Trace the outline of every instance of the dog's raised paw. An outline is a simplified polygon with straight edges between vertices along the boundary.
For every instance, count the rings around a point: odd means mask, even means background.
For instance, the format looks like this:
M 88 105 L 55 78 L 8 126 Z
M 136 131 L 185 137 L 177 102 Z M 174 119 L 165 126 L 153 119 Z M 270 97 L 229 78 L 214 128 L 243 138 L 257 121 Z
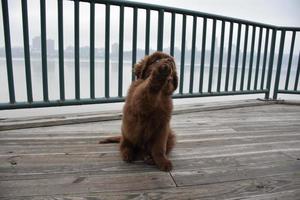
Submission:
M 168 76 L 171 72 L 171 67 L 167 65 L 161 65 L 159 68 L 159 74 L 162 76 Z

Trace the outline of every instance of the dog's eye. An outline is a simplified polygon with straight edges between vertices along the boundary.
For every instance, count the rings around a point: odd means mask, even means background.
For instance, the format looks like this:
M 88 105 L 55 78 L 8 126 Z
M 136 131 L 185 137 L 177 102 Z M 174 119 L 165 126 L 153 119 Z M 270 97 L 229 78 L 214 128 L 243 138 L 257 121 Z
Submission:
M 155 60 L 155 62 L 157 63 L 161 60 L 159 59 Z

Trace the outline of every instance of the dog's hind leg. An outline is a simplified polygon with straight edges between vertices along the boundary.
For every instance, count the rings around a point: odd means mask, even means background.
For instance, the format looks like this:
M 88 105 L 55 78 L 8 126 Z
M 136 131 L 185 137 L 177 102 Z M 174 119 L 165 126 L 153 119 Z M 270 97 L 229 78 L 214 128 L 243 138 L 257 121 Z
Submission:
M 120 143 L 120 150 L 122 159 L 127 162 L 133 162 L 135 158 L 135 149 L 133 144 L 127 139 L 123 137 L 122 136 Z
M 170 132 L 168 136 L 166 147 L 166 154 L 168 155 L 175 145 L 176 141 L 176 137 L 172 130 L 170 130 Z

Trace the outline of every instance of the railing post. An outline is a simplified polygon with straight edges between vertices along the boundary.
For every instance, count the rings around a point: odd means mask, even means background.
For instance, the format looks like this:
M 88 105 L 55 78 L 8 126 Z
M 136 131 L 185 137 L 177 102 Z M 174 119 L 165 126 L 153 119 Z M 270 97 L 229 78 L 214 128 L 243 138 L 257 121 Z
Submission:
M 228 91 L 229 79 L 230 72 L 231 58 L 232 46 L 233 30 L 233 22 L 230 22 L 230 29 L 229 38 L 227 60 L 226 76 L 225 81 L 225 91 Z
M 8 9 L 7 0 L 2 0 L 2 9 L 3 17 L 4 35 L 5 43 L 6 59 L 7 75 L 8 81 L 9 95 L 9 99 L 11 104 L 15 103 L 15 97 L 14 82 L 13 69 L 12 64 L 11 45 L 10 37 L 9 20 L 9 13 Z
M 290 75 L 292 63 L 293 56 L 294 50 L 295 41 L 296 31 L 293 31 L 291 44 L 290 49 L 289 58 L 287 71 L 286 78 L 285 86 L 285 90 L 288 90 Z
M 63 22 L 63 0 L 59 0 L 58 3 L 58 32 L 59 32 L 58 36 L 58 40 L 59 60 L 59 76 L 60 94 L 60 100 L 63 101 L 65 100 L 65 94 L 64 75 L 64 45 Z
M 90 97 L 91 99 L 95 99 L 95 4 L 94 0 L 92 0 L 90 3 Z
M 258 81 L 258 77 L 260 65 L 261 52 L 262 38 L 262 34 L 263 30 L 261 26 L 259 29 L 259 33 L 258 48 L 257 55 L 256 66 L 255 77 L 254 86 L 254 90 L 257 90 Z
M 210 65 L 209 71 L 208 86 L 208 93 L 211 93 L 212 91 L 212 82 L 213 78 L 214 62 L 215 47 L 216 33 L 216 19 L 213 19 L 212 32 L 211 48 Z
M 150 9 L 147 9 L 146 12 L 146 23 L 145 38 L 145 55 L 149 55 L 150 46 L 149 42 L 150 44 Z
M 300 73 L 300 51 L 298 57 L 298 62 L 296 75 L 294 85 L 294 91 L 297 91 L 299 79 Z
M 179 93 L 182 94 L 183 94 L 184 73 L 185 57 L 185 51 L 186 35 L 186 15 L 183 15 L 182 30 L 182 35 L 181 52 L 181 57 L 180 72 L 180 76 Z
M 138 14 L 137 7 L 134 7 L 133 10 L 133 27 L 132 44 L 132 65 L 135 65 L 136 63 L 137 44 L 137 22 L 138 24 L 137 20 Z M 135 75 L 134 70 L 132 70 L 131 79 L 133 82 L 135 79 Z
M 264 89 L 265 77 L 266 68 L 267 60 L 268 49 L 269 37 L 269 29 L 266 29 L 265 38 L 265 45 L 264 50 L 263 65 L 262 69 L 261 82 L 261 87 L 260 87 L 262 91 Z
M 232 90 L 235 91 L 236 91 L 236 85 L 237 79 L 238 67 L 239 61 L 240 51 L 240 47 L 241 31 L 241 26 L 243 25 L 239 24 L 238 25 L 238 29 L 237 36 L 236 47 L 235 62 L 234 72 L 233 83 Z
M 193 88 L 194 76 L 194 72 L 195 56 L 196 39 L 197 20 L 197 17 L 195 16 L 193 16 L 193 26 L 192 37 L 192 41 L 191 58 L 190 79 L 189 93 L 193 94 Z
M 43 90 L 43 99 L 46 103 L 47 102 L 49 101 L 48 90 L 48 79 L 47 60 L 47 48 L 46 23 L 46 9 L 45 0 L 40 0 L 40 11 L 41 22 L 40 20 L 41 26 L 41 48 L 42 66 L 42 72 Z
M 174 52 L 175 38 L 175 21 L 176 19 L 174 11 L 172 14 L 171 21 L 171 29 L 170 44 L 170 55 L 173 56 L 174 56 Z
M 272 76 L 273 65 L 274 57 L 275 48 L 276 38 L 277 29 L 272 29 L 272 35 L 270 51 L 269 62 L 269 66 L 267 78 L 267 82 L 266 89 L 268 90 L 265 95 L 265 99 L 269 99 L 270 93 L 271 87 L 270 89 L 271 84 Z
M 124 36 L 124 6 L 120 6 L 120 10 L 119 27 L 119 70 L 118 68 L 119 72 L 118 91 L 118 96 L 121 97 L 123 96 L 123 58 Z
M 27 0 L 22 0 L 22 14 L 23 30 L 24 50 L 25 66 L 26 80 L 27 96 L 27 100 L 28 102 L 32 102 L 33 101 L 32 92 L 31 72 L 30 59 L 29 39 L 28 22 L 28 21 Z
M 79 25 L 79 0 L 75 0 L 74 3 L 74 54 L 75 72 L 75 96 L 76 100 L 79 100 L 80 98 L 80 41 L 79 43 L 80 38 L 79 34 L 80 30 Z
M 105 4 L 106 7 L 105 8 L 106 11 L 104 12 L 106 13 L 105 20 L 105 93 L 105 98 L 109 98 L 110 92 L 109 93 L 110 84 L 109 86 L 110 80 L 109 81 L 110 74 L 109 70 L 110 70 L 109 62 L 110 58 L 110 22 L 110 4 Z
M 225 21 L 222 21 L 221 36 L 220 48 L 219 57 L 219 65 L 217 79 L 217 92 L 220 92 L 221 84 L 222 75 L 223 59 L 223 53 L 224 45 L 225 29 Z
M 250 25 L 246 24 L 245 31 L 244 45 L 243 56 L 242 64 L 241 75 L 240 87 L 240 91 L 243 91 L 244 90 L 245 74 L 246 67 L 247 55 L 248 44 L 249 26 Z
M 158 34 L 157 39 L 158 37 L 157 46 L 157 50 L 159 51 L 163 51 L 163 36 L 164 20 L 164 10 L 162 9 L 160 9 L 158 15 Z
M 284 48 L 285 34 L 286 33 L 285 30 L 282 30 L 281 33 L 281 37 L 279 51 L 277 67 L 275 81 L 274 88 L 273 99 L 276 100 L 277 98 L 279 83 L 280 79 L 280 75 L 282 63 L 283 52 Z
M 203 93 L 203 83 L 204 75 L 205 59 L 206 43 L 206 35 L 207 23 L 207 19 L 205 18 L 203 18 L 203 26 L 202 39 L 201 56 L 200 70 L 199 81 L 199 93 Z
M 256 31 L 256 27 L 254 26 L 252 26 L 252 38 L 251 45 L 250 60 L 249 66 L 248 77 L 247 90 L 250 90 L 251 86 L 251 80 L 252 76 L 253 64 L 254 53 L 255 41 Z

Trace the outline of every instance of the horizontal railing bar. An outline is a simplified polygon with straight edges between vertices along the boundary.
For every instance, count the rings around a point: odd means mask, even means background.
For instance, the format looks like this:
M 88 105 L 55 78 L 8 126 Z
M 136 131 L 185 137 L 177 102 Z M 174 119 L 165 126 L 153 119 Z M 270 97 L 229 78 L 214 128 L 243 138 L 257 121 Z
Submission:
M 122 5 L 128 7 L 137 7 L 143 9 L 147 9 L 156 10 L 158 11 L 162 9 L 166 12 L 174 12 L 178 14 L 189 15 L 206 18 L 214 19 L 219 20 L 223 20 L 236 23 L 246 24 L 254 26 L 258 26 L 272 28 L 277 28 L 279 27 L 273 25 L 262 23 L 247 20 L 234 18 L 225 16 L 206 13 L 204 12 L 194 11 L 186 9 L 177 8 L 173 7 L 156 5 L 152 4 L 136 2 L 131 1 L 115 0 L 95 0 L 95 3 L 103 4 L 107 4 L 107 3 L 111 5 L 121 6 Z M 90 0 L 80 0 L 83 2 L 90 2 Z M 284 28 L 290 29 L 293 27 L 286 27 Z
M 268 92 L 268 90 L 253 90 L 247 91 L 249 90 L 245 90 L 243 91 L 239 91 L 221 92 L 213 92 L 195 93 L 191 94 L 189 93 L 177 94 L 173 95 L 173 97 L 174 99 L 179 98 L 195 98 L 200 97 L 217 96 L 223 96 L 234 95 L 251 94 L 259 94 Z
M 122 98 L 118 97 L 112 97 L 106 98 L 102 97 L 104 98 L 86 99 L 82 98 L 79 100 L 73 99 L 69 99 L 64 101 L 56 100 L 51 100 L 47 102 L 41 101 L 35 101 L 31 103 L 25 102 L 18 102 L 14 104 L 4 103 L 0 103 L 0 110 L 8 109 L 12 109 L 31 108 L 47 107 L 66 106 L 82 105 L 91 104 L 109 103 L 124 102 L 125 98 L 123 96 Z
M 287 94 L 300 94 L 300 91 L 292 90 L 278 90 L 277 94 L 278 93 Z
M 277 26 L 277 29 L 281 30 L 290 31 L 300 31 L 300 27 L 289 27 L 281 26 Z
M 14 104 L 6 103 L 0 103 L 0 110 L 9 109 L 33 108 L 44 107 L 68 106 L 82 105 L 89 104 L 113 103 L 124 102 L 126 98 L 122 97 L 112 97 L 106 98 L 101 98 L 89 99 L 82 98 L 79 100 L 73 99 L 62 101 L 58 100 L 54 100 L 46 102 L 42 101 L 35 101 L 31 103 L 27 102 L 18 102 Z M 264 93 L 268 92 L 268 90 L 264 90 L 250 91 L 244 90 L 246 91 L 226 92 L 221 92 L 203 93 L 199 93 L 189 94 L 191 93 L 177 94 L 176 94 L 171 97 L 175 99 L 178 98 L 192 98 L 208 96 L 221 96 L 232 95 L 253 94 L 257 94 Z
M 178 14 L 182 14 L 206 18 L 214 19 L 222 21 L 223 20 L 230 22 L 241 24 L 247 24 L 253 26 L 268 28 L 275 29 L 279 29 L 289 31 L 300 31 L 300 27 L 293 27 L 281 26 L 264 23 L 257 22 L 249 20 L 242 19 L 236 18 L 220 15 L 213 14 L 185 9 L 173 7 L 156 5 L 155 4 L 151 4 L 138 2 L 119 0 L 95 0 L 95 3 L 104 4 L 108 3 L 112 5 L 120 6 L 122 5 L 128 7 L 137 7 L 142 9 L 146 9 L 157 10 L 164 9 L 165 12 L 174 12 Z M 90 0 L 81 0 L 79 1 L 86 2 L 90 2 Z M 75 0 L 70 0 L 73 1 Z

